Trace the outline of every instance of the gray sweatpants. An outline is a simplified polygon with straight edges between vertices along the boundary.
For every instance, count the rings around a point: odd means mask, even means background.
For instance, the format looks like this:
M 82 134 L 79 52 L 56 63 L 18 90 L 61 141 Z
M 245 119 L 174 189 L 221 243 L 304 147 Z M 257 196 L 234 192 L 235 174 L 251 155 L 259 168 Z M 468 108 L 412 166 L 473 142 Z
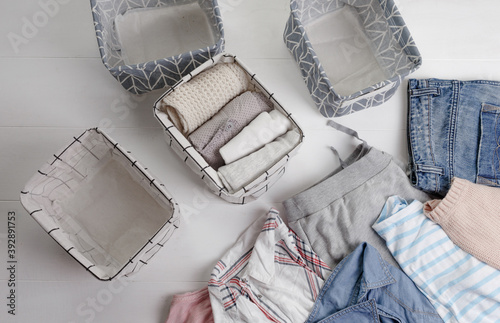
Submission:
M 387 248 L 384 240 L 372 229 L 372 225 L 379 216 L 386 201 L 391 195 L 398 195 L 409 201 L 416 199 L 422 202 L 431 199 L 428 195 L 412 187 L 403 169 L 393 160 L 392 156 L 367 145 L 364 141 L 356 149 L 346 161 L 341 160 L 342 170 L 332 175 L 310 188 L 287 200 L 283 203 L 287 212 L 289 227 L 308 243 L 319 256 L 333 268 L 346 256 L 352 252 L 359 244 L 365 241 L 377 248 L 382 257 L 390 263 L 398 267 L 397 263 Z M 329 125 L 342 131 L 357 137 L 354 131 L 337 124 L 330 120 Z

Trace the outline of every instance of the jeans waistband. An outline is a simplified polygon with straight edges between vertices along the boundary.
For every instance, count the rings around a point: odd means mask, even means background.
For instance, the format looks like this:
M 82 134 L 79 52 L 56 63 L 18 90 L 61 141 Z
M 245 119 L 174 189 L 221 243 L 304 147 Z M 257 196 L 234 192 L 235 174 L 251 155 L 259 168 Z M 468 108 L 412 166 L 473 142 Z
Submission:
M 329 177 L 308 189 L 283 202 L 286 210 L 289 222 L 295 221 L 312 214 L 328 206 L 348 193 L 360 186 L 386 168 L 392 160 L 391 156 L 372 147 L 369 152 L 363 157 L 339 172 Z M 360 145 L 349 159 L 354 155 L 359 154 Z
M 415 89 L 436 86 L 442 86 L 440 87 L 447 86 L 459 85 L 470 84 L 487 84 L 495 86 L 500 86 L 500 81 L 480 80 L 471 80 L 467 81 L 457 80 L 449 80 L 433 78 L 426 79 L 409 79 L 409 89 Z

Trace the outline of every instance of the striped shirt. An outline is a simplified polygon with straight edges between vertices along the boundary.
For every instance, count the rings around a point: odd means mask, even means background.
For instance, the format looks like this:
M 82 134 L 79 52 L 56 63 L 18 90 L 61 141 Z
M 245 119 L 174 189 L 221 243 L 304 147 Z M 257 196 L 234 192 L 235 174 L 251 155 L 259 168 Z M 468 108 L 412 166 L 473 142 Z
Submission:
M 445 322 L 465 322 L 469 323 L 490 322 L 500 322 L 500 271 L 493 268 L 475 258 L 461 249 L 453 243 L 439 225 L 428 219 L 423 213 L 423 204 L 415 200 L 410 204 L 398 197 L 393 196 L 388 199 L 377 222 L 373 226 L 374 230 L 384 239 L 389 249 L 401 267 L 430 300 Z
M 256 221 L 238 240 L 225 256 L 217 262 L 208 284 L 214 318 L 215 322 L 305 322 L 312 308 L 321 288 L 331 272 L 330 268 L 292 231 L 286 226 L 275 209 L 271 209 L 267 216 Z

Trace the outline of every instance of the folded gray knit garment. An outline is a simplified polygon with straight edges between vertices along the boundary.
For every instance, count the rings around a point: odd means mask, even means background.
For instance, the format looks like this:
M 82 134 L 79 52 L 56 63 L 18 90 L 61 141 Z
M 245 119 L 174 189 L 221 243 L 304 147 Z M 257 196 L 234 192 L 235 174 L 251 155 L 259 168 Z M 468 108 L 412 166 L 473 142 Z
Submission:
M 237 133 L 262 112 L 272 110 L 272 104 L 268 98 L 263 94 L 259 92 L 255 92 L 247 91 L 235 98 L 225 106 L 210 119 L 192 133 L 188 137 L 194 148 L 200 152 L 211 142 L 217 132 L 223 127 L 229 119 L 233 119 L 237 125 Z M 225 142 L 216 149 L 218 149 L 227 142 Z
M 204 158 L 209 165 L 216 170 L 225 164 L 223 159 L 219 151 L 220 147 L 237 135 L 241 127 L 238 121 L 234 119 L 229 119 L 215 134 L 211 141 L 199 152 Z

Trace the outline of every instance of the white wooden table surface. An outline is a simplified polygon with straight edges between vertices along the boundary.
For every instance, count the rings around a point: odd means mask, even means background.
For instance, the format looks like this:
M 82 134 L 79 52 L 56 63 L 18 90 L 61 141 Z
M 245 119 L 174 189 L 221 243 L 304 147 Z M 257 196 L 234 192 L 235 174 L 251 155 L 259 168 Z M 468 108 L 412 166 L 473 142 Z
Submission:
M 0 14 L 0 297 L 0 322 L 123 322 L 160 323 L 165 321 L 172 295 L 204 287 L 214 264 L 254 220 L 273 206 L 281 210 L 281 202 L 315 183 L 339 165 L 328 146 L 333 144 L 345 157 L 353 148 L 357 141 L 326 126 L 326 121 L 316 109 L 297 68 L 281 38 L 289 12 L 289 0 L 220 0 L 226 32 L 226 51 L 238 55 L 265 83 L 283 105 L 293 113 L 305 132 L 306 140 L 298 155 L 292 159 L 288 173 L 261 199 L 248 205 L 232 205 L 206 193 L 204 183 L 165 145 L 161 128 L 153 116 L 152 104 L 162 91 L 156 91 L 138 98 L 125 91 L 104 68 L 99 57 L 89 2 L 81 0 L 26 0 L 5 2 Z M 20 190 L 37 169 L 75 135 L 95 125 L 106 129 L 110 135 L 133 153 L 162 180 L 184 209 L 181 227 L 163 250 L 133 278 L 115 283 L 100 282 L 87 272 L 44 232 L 42 228 L 25 212 L 19 201 Z M 423 57 L 423 65 L 412 77 L 500 80 L 500 0 L 398 0 L 398 5 Z M 356 130 L 373 146 L 406 160 L 406 81 L 388 103 L 335 120 Z M 7 226 L 9 211 L 16 214 L 16 235 L 15 316 L 8 314 L 9 278 L 7 251 Z

